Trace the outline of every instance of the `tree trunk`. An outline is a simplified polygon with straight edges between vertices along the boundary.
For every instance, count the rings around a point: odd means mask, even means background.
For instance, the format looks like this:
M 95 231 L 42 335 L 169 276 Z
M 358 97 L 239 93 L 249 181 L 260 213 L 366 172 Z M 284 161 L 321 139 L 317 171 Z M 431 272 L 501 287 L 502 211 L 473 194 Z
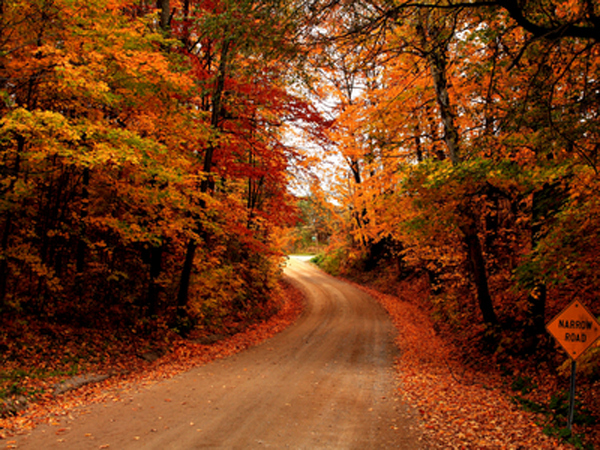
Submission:
M 84 222 L 86 217 L 87 217 L 88 211 L 87 203 L 89 195 L 88 189 L 90 180 L 90 172 L 89 168 L 85 168 L 84 167 L 82 185 L 83 183 L 82 194 L 81 223 L 79 227 L 79 235 L 77 243 L 76 258 L 76 272 L 79 274 L 83 273 L 85 264 L 85 255 L 87 246 L 84 239 L 86 227 Z
M 534 258 L 538 252 L 538 247 L 545 234 L 544 226 L 561 208 L 564 196 L 557 183 L 546 182 L 539 190 L 534 191 L 532 196 L 531 219 L 531 253 Z M 531 340 L 533 345 L 537 345 L 538 337 L 546 333 L 545 324 L 545 314 L 547 294 L 547 288 L 539 274 L 535 273 L 530 281 L 528 300 L 528 321 L 526 333 Z M 530 113 L 533 117 L 531 127 L 539 133 L 547 120 L 546 113 L 551 110 L 550 99 L 553 94 L 553 90 L 547 81 L 551 78 L 554 69 L 545 63 L 539 69 L 539 75 L 533 80 L 531 97 L 532 105 Z M 541 164 L 545 163 L 545 158 L 553 158 L 552 152 L 547 153 L 545 149 L 535 146 L 536 157 Z
M 0 311 L 4 309 L 6 297 L 9 275 L 8 258 L 7 253 L 13 218 L 13 211 L 9 210 L 5 217 L 4 226 L 0 243 Z M 13 189 L 20 171 L 21 157 L 25 147 L 25 138 L 21 136 L 17 136 L 17 150 L 15 158 L 14 165 L 12 172 L 13 177 L 6 193 L 12 192 Z
M 181 318 L 185 317 L 187 313 L 186 310 L 188 299 L 189 288 L 193 266 L 194 258 L 197 246 L 196 242 L 193 238 L 189 240 L 186 250 L 186 254 L 184 263 L 181 274 L 177 300 L 177 316 Z
M 165 32 L 169 31 L 170 25 L 170 0 L 157 0 L 157 6 L 160 10 L 160 28 Z
M 422 18 L 417 30 L 420 34 L 424 52 L 428 61 L 435 89 L 437 102 L 444 130 L 444 138 L 452 164 L 457 167 L 461 162 L 459 131 L 455 122 L 456 114 L 452 106 L 448 89 L 447 72 L 447 43 L 430 42 L 440 34 L 440 30 L 427 24 L 428 18 Z M 471 206 L 467 205 L 459 210 L 460 228 L 463 234 L 463 240 L 467 248 L 469 265 L 475 285 L 478 303 L 485 323 L 490 324 L 498 323 L 489 289 L 485 260 L 481 243 L 478 234 L 477 220 L 476 215 Z
M 551 184 L 545 183 L 541 189 L 533 193 L 531 217 L 531 246 L 533 255 L 537 252 L 539 243 L 544 236 L 544 223 L 553 216 L 560 210 L 564 195 L 558 188 L 557 184 Z M 528 302 L 529 306 L 528 315 L 529 320 L 528 333 L 531 337 L 539 336 L 545 333 L 545 314 L 547 295 L 547 288 L 540 276 L 536 275 L 531 281 L 530 292 L 528 296 Z
M 436 49 L 429 54 L 429 62 L 436 93 L 436 99 L 440 110 L 440 114 L 444 128 L 444 140 L 446 144 L 452 164 L 456 165 L 460 163 L 459 146 L 459 134 L 455 122 L 455 113 L 450 102 L 446 72 L 446 55 Z
M 489 290 L 485 261 L 480 240 L 477 232 L 476 217 L 468 217 L 469 214 L 476 215 L 471 211 L 462 215 L 465 219 L 460 228 L 463 233 L 463 239 L 467 247 L 469 264 L 476 288 L 479 307 L 485 323 L 492 325 L 497 323 L 497 318 L 493 308 L 493 304 Z
M 165 245 L 162 244 L 150 247 L 150 279 L 147 298 L 147 316 L 151 317 L 156 315 L 158 310 L 158 302 L 161 289 L 158 279 L 162 270 L 162 257 L 164 246 Z
M 538 277 L 532 282 L 532 287 L 528 296 L 529 311 L 528 312 L 529 324 L 528 331 L 531 336 L 535 336 L 544 333 L 545 329 L 545 307 L 547 290 L 545 284 L 540 281 Z M 541 237 L 543 216 L 548 212 L 544 201 L 548 193 L 548 188 L 545 184 L 540 191 L 533 192 L 531 219 L 531 243 L 532 253 L 536 253 L 539 242 Z
M 9 211 L 5 217 L 3 233 L 2 233 L 0 261 L 0 312 L 4 309 L 9 274 L 8 261 L 6 253 L 10 234 L 10 230 L 12 226 L 12 212 Z
M 212 111 L 211 112 L 211 125 L 214 130 L 220 129 L 220 120 L 222 116 L 222 101 L 229 57 L 230 40 L 226 38 L 221 49 L 220 61 L 217 76 L 217 82 L 211 100 Z M 180 284 L 177 299 L 177 314 L 179 318 L 185 317 L 188 300 L 188 295 L 193 267 L 194 257 L 198 243 L 192 238 L 188 243 L 186 251 L 186 255 L 180 278 Z M 209 143 L 205 153 L 203 165 L 203 170 L 205 177 L 201 183 L 200 189 L 202 193 L 208 193 L 213 187 L 213 182 L 209 175 L 212 170 L 213 157 L 215 149 L 214 143 Z M 198 222 L 197 229 L 199 235 L 203 236 L 202 225 Z M 200 207 L 203 208 L 206 206 L 201 204 Z
M 183 25 L 181 41 L 183 43 L 185 50 L 192 51 L 191 45 L 190 20 L 190 0 L 184 0 L 183 7 Z

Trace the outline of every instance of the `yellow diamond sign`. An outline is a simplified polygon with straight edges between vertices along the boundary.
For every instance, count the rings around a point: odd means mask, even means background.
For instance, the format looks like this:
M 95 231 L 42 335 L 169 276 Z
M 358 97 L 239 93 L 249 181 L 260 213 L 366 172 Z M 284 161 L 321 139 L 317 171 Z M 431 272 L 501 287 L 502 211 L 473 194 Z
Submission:
M 600 324 L 596 319 L 579 301 L 575 300 L 551 321 L 546 327 L 549 333 L 554 337 L 574 361 L 600 337 Z

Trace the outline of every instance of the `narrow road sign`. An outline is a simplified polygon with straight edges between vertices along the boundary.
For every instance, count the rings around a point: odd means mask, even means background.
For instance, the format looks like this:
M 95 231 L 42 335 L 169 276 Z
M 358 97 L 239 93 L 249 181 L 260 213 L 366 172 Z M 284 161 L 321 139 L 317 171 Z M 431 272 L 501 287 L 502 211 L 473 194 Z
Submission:
M 546 327 L 548 331 L 558 342 L 573 360 L 575 360 L 600 337 L 600 324 L 592 314 L 576 299 L 551 321 Z
M 551 321 L 546 327 L 548 331 L 559 343 L 571 358 L 571 376 L 569 400 L 569 408 L 567 428 L 571 432 L 574 420 L 575 397 L 576 391 L 575 381 L 576 373 L 576 359 L 584 353 L 600 336 L 600 324 L 596 319 L 579 301 L 575 300 Z

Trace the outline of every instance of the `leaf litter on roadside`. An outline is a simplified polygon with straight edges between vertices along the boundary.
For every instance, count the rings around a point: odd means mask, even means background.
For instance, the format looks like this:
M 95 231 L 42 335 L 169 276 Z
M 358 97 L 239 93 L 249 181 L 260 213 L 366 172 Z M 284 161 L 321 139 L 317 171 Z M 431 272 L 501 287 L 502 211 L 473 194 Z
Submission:
M 461 363 L 456 356 L 458 352 L 450 342 L 445 341 L 437 335 L 430 317 L 416 305 L 404 299 L 381 293 L 373 289 L 354 284 L 359 288 L 370 294 L 386 309 L 398 331 L 396 343 L 402 353 L 396 362 L 399 381 L 400 395 L 420 412 L 427 441 L 433 448 L 456 449 L 484 448 L 489 449 L 524 449 L 557 450 L 571 448 L 544 434 L 535 421 L 535 415 L 521 410 L 507 399 L 502 390 L 502 381 L 497 374 L 477 372 Z
M 78 414 L 84 414 L 86 405 L 101 402 L 117 402 L 127 398 L 132 389 L 159 381 L 208 362 L 229 356 L 262 342 L 280 332 L 295 321 L 303 307 L 303 298 L 301 293 L 287 283 L 282 283 L 282 287 L 273 300 L 279 307 L 276 313 L 265 320 L 242 327 L 241 331 L 208 344 L 202 344 L 171 334 L 153 337 L 164 339 L 165 354 L 150 362 L 140 357 L 140 351 L 149 344 L 142 337 L 126 342 L 111 339 L 99 330 L 77 330 L 57 327 L 47 332 L 40 331 L 36 324 L 31 324 L 18 340 L 0 342 L 3 346 L 15 345 L 20 357 L 12 359 L 11 366 L 3 365 L 2 372 L 19 375 L 9 379 L 0 379 L 0 385 L 6 393 L 10 387 L 24 397 L 28 394 L 28 407 L 0 417 L 0 440 L 24 432 L 43 422 L 58 427 L 60 417 L 70 417 L 77 408 Z M 111 375 L 102 381 L 83 385 L 60 395 L 54 395 L 56 385 L 74 375 L 87 372 L 104 373 Z M 64 340 L 60 346 L 45 339 L 47 334 Z M 65 336 L 77 337 L 73 341 Z M 72 359 L 66 358 L 64 354 L 70 354 Z M 100 354 L 99 342 L 103 348 Z

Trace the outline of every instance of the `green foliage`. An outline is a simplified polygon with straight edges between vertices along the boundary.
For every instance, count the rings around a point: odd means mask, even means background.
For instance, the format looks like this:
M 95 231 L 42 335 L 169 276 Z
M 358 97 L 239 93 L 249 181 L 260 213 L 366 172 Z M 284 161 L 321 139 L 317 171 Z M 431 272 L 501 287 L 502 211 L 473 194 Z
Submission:
M 538 388 L 537 384 L 533 383 L 531 377 L 519 375 L 518 377 L 514 379 L 510 386 L 511 390 L 516 391 L 520 391 L 524 395 L 528 394 Z
M 337 249 L 336 251 L 330 252 L 322 253 L 318 255 L 310 261 L 314 263 L 326 272 L 334 276 L 340 275 L 343 271 L 344 265 L 347 261 L 347 256 L 346 252 L 342 249 Z
M 317 199 L 313 196 L 298 198 L 296 202 L 297 210 L 297 220 L 293 228 L 289 228 L 286 234 L 286 247 L 285 251 L 289 254 L 316 254 L 321 252 L 328 243 L 331 232 L 331 213 L 318 203 Z
M 12 398 L 20 396 L 34 398 L 43 392 L 37 389 L 33 389 L 25 386 L 23 382 L 32 379 L 42 379 L 53 378 L 63 376 L 73 376 L 80 372 L 77 364 L 72 364 L 70 368 L 56 369 L 51 369 L 36 367 L 29 369 L 17 369 L 6 371 L 0 371 L 0 400 Z
M 24 378 L 30 376 L 30 374 L 23 370 L 14 370 L 9 372 L 4 371 L 0 372 L 0 382 L 5 386 L 0 391 L 0 400 L 3 399 L 9 398 L 14 396 L 25 395 L 28 393 L 26 388 L 23 388 L 18 381 Z
M 512 401 L 516 404 L 520 405 L 525 411 L 532 412 L 544 416 L 543 430 L 545 434 L 559 438 L 573 445 L 579 449 L 593 449 L 593 446 L 585 444 L 585 435 L 573 433 L 567 428 L 567 418 L 569 410 L 569 396 L 566 392 L 561 392 L 551 396 L 550 400 L 547 404 L 538 402 L 518 395 L 511 397 Z M 582 407 L 581 402 L 576 399 L 575 403 L 574 420 L 574 424 L 585 425 L 592 425 L 596 423 L 596 418 L 592 416 L 590 411 Z M 524 395 L 529 393 L 537 387 L 532 384 L 530 379 L 518 377 L 511 385 L 511 389 L 520 391 Z

